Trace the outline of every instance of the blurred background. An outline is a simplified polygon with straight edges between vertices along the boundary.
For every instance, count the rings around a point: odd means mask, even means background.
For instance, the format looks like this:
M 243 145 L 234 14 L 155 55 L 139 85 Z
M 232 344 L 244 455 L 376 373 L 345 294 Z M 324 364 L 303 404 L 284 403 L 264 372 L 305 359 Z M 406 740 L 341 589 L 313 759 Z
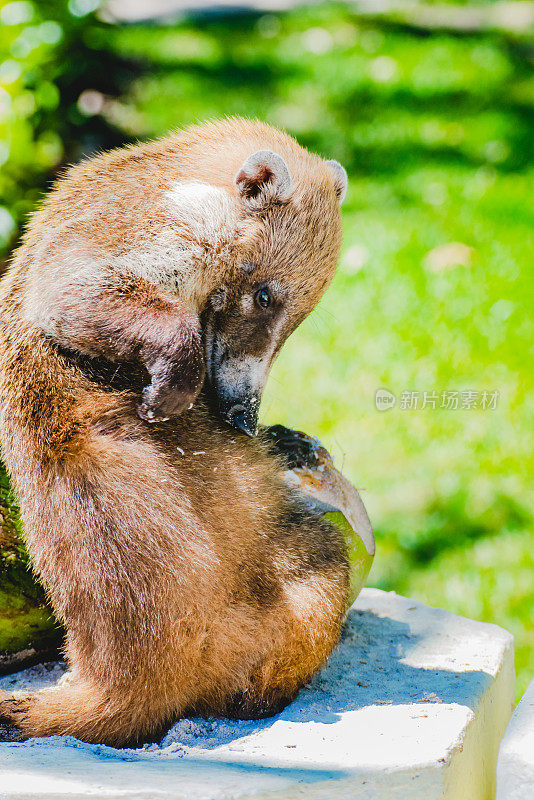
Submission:
M 516 636 L 519 694 L 534 673 L 534 562 L 532 470 L 533 454 L 534 224 L 534 2 L 422 3 L 376 1 L 303 5 L 290 0 L 223 3 L 117 0 L 98 8 L 97 0 L 0 1 L 0 245 L 4 267 L 26 219 L 60 169 L 87 154 L 127 142 L 159 136 L 176 127 L 229 113 L 257 117 L 288 130 L 304 145 L 346 165 L 351 184 L 344 208 L 344 245 L 338 274 L 321 304 L 289 341 L 274 368 L 263 403 L 264 422 L 281 422 L 319 436 L 361 492 L 377 531 L 378 551 L 370 582 L 474 618 L 501 624 Z M 13 523 L 13 506 L 5 476 L 0 474 L 4 526 Z M 14 557 L 7 547 L 0 555 Z

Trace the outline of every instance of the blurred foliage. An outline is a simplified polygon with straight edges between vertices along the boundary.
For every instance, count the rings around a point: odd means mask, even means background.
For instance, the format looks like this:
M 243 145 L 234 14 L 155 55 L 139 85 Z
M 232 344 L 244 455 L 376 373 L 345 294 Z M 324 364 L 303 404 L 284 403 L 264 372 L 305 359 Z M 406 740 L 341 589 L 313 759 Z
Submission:
M 263 404 L 265 421 L 286 423 L 320 436 L 362 491 L 378 533 L 378 553 L 369 581 L 460 613 L 504 625 L 516 635 L 519 692 L 534 674 L 532 526 L 534 507 L 530 480 L 533 464 L 533 272 L 534 40 L 492 33 L 426 32 L 392 20 L 360 17 L 347 6 L 329 3 L 284 14 L 204 16 L 165 26 L 144 24 L 111 27 L 89 15 L 73 19 L 34 9 L 32 21 L 20 22 L 17 35 L 50 19 L 62 26 L 61 40 L 31 50 L 38 66 L 23 65 L 15 82 L 2 85 L 14 106 L 39 87 L 32 70 L 58 89 L 54 108 L 8 118 L 9 137 L 21 125 L 24 159 L 6 155 L 11 191 L 3 202 L 17 224 L 52 171 L 70 154 L 123 140 L 156 136 L 183 125 L 226 113 L 256 116 L 286 128 L 307 146 L 347 165 L 351 186 L 344 208 L 345 239 L 340 269 L 323 302 L 286 345 L 274 369 Z M 468 408 L 440 408 L 443 391 L 499 392 L 496 408 Z M 402 409 L 401 395 L 410 391 L 437 393 L 436 408 Z M 377 412 L 374 397 L 378 388 L 388 388 L 398 400 L 390 411 Z M 36 155 L 45 131 L 57 144 L 54 159 Z M 77 71 L 77 83 L 69 84 L 70 69 Z M 6 61 L 20 60 L 16 50 Z
M 7 475 L 3 472 L 0 472 L 0 516 L 1 530 L 4 536 L 5 541 L 11 541 L 16 534 L 17 518 L 17 511 L 16 504 L 11 491 Z
M 78 160 L 84 154 L 125 142 L 124 132 L 118 130 L 102 115 L 92 113 L 99 91 L 113 98 L 127 87 L 134 76 L 132 63 L 105 48 L 100 49 L 94 40 L 109 27 L 88 13 L 96 5 L 89 0 L 50 0 L 5 2 L 0 1 L 0 255 L 15 241 L 23 221 L 49 183 L 51 177 L 64 163 Z
M 2 577 L 2 588 L 6 580 L 28 592 L 35 597 L 42 598 L 42 592 L 35 589 L 33 580 L 29 574 L 28 563 L 28 558 L 23 546 L 22 542 L 17 504 L 10 487 L 8 478 L 4 471 L 0 471 L 0 573 Z

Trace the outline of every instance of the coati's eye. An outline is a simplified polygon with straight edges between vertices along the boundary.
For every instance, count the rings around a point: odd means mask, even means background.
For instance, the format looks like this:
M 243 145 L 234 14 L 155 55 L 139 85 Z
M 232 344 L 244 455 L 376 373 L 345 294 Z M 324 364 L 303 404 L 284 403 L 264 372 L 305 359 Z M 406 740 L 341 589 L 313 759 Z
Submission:
M 266 309 L 270 306 L 271 302 L 271 295 L 266 287 L 261 287 L 256 293 L 255 298 L 256 302 L 261 308 Z

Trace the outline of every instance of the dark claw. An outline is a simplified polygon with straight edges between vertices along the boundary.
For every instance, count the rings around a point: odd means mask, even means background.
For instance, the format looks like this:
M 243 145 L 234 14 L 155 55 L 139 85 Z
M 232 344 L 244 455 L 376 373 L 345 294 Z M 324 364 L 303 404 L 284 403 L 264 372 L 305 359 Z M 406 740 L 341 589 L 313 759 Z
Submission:
M 317 451 L 320 446 L 318 440 L 302 432 L 293 430 L 281 425 L 274 425 L 260 429 L 260 434 L 269 446 L 272 452 L 284 459 L 287 469 L 293 469 L 297 467 L 306 467 L 313 468 L 318 466 L 319 462 Z

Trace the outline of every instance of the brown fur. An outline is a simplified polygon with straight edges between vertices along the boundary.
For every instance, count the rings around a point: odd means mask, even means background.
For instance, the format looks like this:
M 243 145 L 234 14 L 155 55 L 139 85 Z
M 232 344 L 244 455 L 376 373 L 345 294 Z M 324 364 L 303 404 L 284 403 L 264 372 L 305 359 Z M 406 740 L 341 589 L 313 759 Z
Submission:
M 0 694 L 0 724 L 15 725 L 21 738 L 68 733 L 84 740 L 115 745 L 134 744 L 158 735 L 171 721 L 185 714 L 256 716 L 272 713 L 287 703 L 322 664 L 338 639 L 348 593 L 348 565 L 344 542 L 334 529 L 302 509 L 280 478 L 280 464 L 259 440 L 232 433 L 201 402 L 172 421 L 150 426 L 136 415 L 136 401 L 151 369 L 153 391 L 157 393 L 158 360 L 180 348 L 173 319 L 180 320 L 178 335 L 184 337 L 184 319 L 193 319 L 224 273 L 235 309 L 220 322 L 235 339 L 247 336 L 235 310 L 245 290 L 234 285 L 250 280 L 241 259 L 254 257 L 256 281 L 277 276 L 292 295 L 292 322 L 284 321 L 286 333 L 313 306 L 331 276 L 339 242 L 339 221 L 332 180 L 323 162 L 305 153 L 291 139 L 265 126 L 243 122 L 234 148 L 236 120 L 179 137 L 105 155 L 74 168 L 35 217 L 3 286 L 0 301 L 0 425 L 3 451 L 20 503 L 28 547 L 35 568 L 67 630 L 66 654 L 73 672 L 70 684 L 22 697 Z M 258 216 L 241 214 L 238 241 L 207 246 L 194 278 L 178 275 L 175 294 L 129 273 L 124 281 L 102 268 L 102 253 L 118 254 L 157 236 L 162 224 L 157 206 L 170 174 L 183 174 L 234 189 L 229 180 L 249 152 L 274 141 L 296 177 L 293 201 Z M 92 251 L 97 262 L 93 284 L 88 271 L 76 274 L 77 257 Z M 299 167 L 312 172 L 325 211 L 312 195 L 308 179 L 298 179 Z M 299 224 L 298 205 L 309 202 L 313 232 Z M 173 371 L 169 398 L 180 391 L 181 369 Z M 204 370 L 201 360 L 182 359 L 183 369 Z M 193 341 L 201 334 L 195 323 L 189 326 Z M 69 283 L 68 260 L 72 259 L 74 280 Z M 327 261 L 303 264 L 328 253 Z M 221 142 L 226 142 L 225 162 L 221 161 Z

